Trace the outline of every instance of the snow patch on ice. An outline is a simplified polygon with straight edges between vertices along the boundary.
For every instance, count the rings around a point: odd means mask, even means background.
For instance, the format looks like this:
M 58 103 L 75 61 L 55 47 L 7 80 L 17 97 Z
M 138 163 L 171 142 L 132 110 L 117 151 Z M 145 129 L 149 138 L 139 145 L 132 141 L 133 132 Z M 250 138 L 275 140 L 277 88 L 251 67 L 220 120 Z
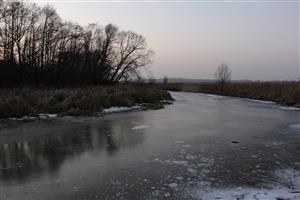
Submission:
M 300 108 L 294 107 L 287 107 L 281 106 L 280 109 L 287 110 L 296 111 L 300 111 Z
M 138 125 L 131 128 L 133 130 L 137 130 L 149 128 L 151 127 L 148 125 Z
M 101 112 L 106 114 L 109 113 L 116 113 L 125 112 L 139 110 L 142 108 L 139 106 L 133 106 L 131 107 L 112 107 L 101 110 L 103 111 Z
M 197 170 L 192 168 L 188 168 L 187 171 L 189 171 L 189 172 L 194 174 L 197 173 Z
M 24 116 L 20 118 L 9 118 L 9 120 L 18 121 L 32 121 L 37 119 L 37 117 Z
M 59 116 L 56 114 L 44 113 L 40 113 L 39 116 L 40 119 L 47 119 L 56 118 Z
M 181 96 L 173 92 L 169 91 L 169 93 L 170 93 L 172 98 L 176 101 L 180 102 L 184 101 L 184 98 Z
M 171 183 L 167 185 L 171 188 L 175 188 L 179 185 L 176 183 Z
M 246 98 L 245 100 L 256 103 L 271 104 L 276 104 L 276 102 L 272 101 L 267 101 L 254 99 Z
M 300 130 L 300 124 L 293 124 L 289 125 L 289 128 L 292 129 Z
M 219 99 L 220 98 L 224 98 L 225 96 L 220 95 L 208 94 L 204 93 L 200 93 L 201 95 L 205 95 L 205 96 L 214 98 Z
M 173 160 L 175 161 L 172 161 L 172 163 L 177 164 L 181 165 L 179 164 L 183 165 L 188 164 L 188 162 L 183 160 Z

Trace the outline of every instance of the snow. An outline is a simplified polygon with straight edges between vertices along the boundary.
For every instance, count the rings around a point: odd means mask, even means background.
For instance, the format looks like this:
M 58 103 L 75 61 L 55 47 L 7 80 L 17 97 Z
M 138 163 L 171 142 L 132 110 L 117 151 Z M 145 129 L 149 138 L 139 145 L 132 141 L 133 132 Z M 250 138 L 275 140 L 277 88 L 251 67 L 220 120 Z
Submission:
M 300 108 L 294 107 L 287 107 L 281 106 L 280 109 L 287 110 L 296 111 L 300 111 Z
M 172 163 L 177 164 L 184 164 L 182 165 L 187 164 L 188 164 L 188 162 L 183 160 L 176 160 L 172 161 Z
M 288 126 L 290 127 L 289 128 L 293 129 L 300 130 L 300 124 L 292 124 Z
M 135 126 L 130 129 L 135 130 L 145 129 L 151 127 L 148 125 L 139 125 Z
M 250 101 L 256 103 L 272 104 L 276 104 L 276 102 L 272 101 L 267 101 L 254 99 L 246 98 L 247 101 Z
M 102 110 L 102 113 L 114 113 L 125 112 L 139 110 L 142 108 L 139 106 L 133 106 L 131 107 L 113 107 L 107 108 Z
M 27 121 L 36 120 L 37 118 L 38 117 L 34 117 L 24 116 L 20 118 L 9 118 L 9 120 L 20 121 Z
M 170 93 L 172 98 L 176 101 L 180 102 L 184 101 L 184 98 L 181 96 L 173 92 L 169 91 L 169 93 Z
M 171 183 L 167 185 L 171 188 L 175 188 L 179 185 L 176 183 Z
M 188 172 L 195 174 L 193 173 L 197 173 L 197 170 L 192 168 L 188 168 L 187 171 L 190 171 Z
M 220 95 L 208 94 L 204 93 L 200 93 L 200 94 L 205 95 L 205 96 L 219 99 L 220 98 L 224 98 L 225 96 Z
M 46 119 L 55 118 L 59 115 L 55 114 L 45 113 L 40 113 L 39 116 L 40 119 Z

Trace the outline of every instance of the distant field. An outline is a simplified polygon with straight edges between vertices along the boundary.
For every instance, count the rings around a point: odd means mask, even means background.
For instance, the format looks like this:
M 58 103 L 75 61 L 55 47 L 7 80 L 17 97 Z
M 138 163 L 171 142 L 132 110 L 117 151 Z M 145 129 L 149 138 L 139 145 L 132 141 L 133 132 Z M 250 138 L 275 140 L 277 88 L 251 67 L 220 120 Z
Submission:
M 161 88 L 168 90 L 176 91 L 197 92 L 216 94 L 228 96 L 247 98 L 262 100 L 273 101 L 285 106 L 289 106 L 300 107 L 300 81 L 276 81 L 272 82 L 237 82 L 227 83 L 223 85 L 220 85 L 216 83 L 173 83 L 165 85 L 161 85 Z
M 170 100 L 172 99 L 168 92 L 166 91 L 150 85 L 145 86 L 129 85 L 118 85 L 116 86 L 95 86 L 71 88 L 58 88 L 60 89 L 50 88 L 27 87 L 21 88 L 5 88 L 0 89 L 0 118 L 19 117 L 26 116 L 36 116 L 40 113 L 56 113 L 60 115 L 70 115 L 74 116 L 83 115 L 93 115 L 105 108 L 113 106 L 132 106 L 135 104 L 145 103 L 146 107 L 152 109 L 164 107 L 161 102 L 163 100 Z

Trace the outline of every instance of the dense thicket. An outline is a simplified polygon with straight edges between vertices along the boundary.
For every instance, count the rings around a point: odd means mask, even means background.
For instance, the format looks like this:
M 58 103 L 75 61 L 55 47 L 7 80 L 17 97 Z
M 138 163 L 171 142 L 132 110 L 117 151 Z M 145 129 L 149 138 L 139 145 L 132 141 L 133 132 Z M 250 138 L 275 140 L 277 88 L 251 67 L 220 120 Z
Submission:
M 148 65 L 151 61 L 152 51 L 148 49 L 145 38 L 142 36 L 130 31 L 120 31 L 117 26 L 110 24 L 103 27 L 95 23 L 83 27 L 75 23 L 62 21 L 55 9 L 50 6 L 40 7 L 34 4 L 16 0 L 4 2 L 0 0 L 0 86 L 28 84 L 39 85 L 73 85 L 96 84 L 113 84 L 117 83 L 121 80 L 126 80 L 134 78 L 138 76 L 141 68 Z

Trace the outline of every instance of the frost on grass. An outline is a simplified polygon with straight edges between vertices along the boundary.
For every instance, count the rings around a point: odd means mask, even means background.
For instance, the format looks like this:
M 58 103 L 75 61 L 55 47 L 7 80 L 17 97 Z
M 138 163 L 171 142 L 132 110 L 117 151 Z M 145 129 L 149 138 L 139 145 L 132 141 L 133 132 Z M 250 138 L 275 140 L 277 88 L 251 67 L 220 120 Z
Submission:
M 135 126 L 130 129 L 135 130 L 145 129 L 151 127 L 148 125 L 139 125 Z
M 109 113 L 118 113 L 123 112 L 134 111 L 139 110 L 142 108 L 139 106 L 133 106 L 129 107 L 112 107 L 101 110 L 103 111 L 101 112 L 106 114 Z

